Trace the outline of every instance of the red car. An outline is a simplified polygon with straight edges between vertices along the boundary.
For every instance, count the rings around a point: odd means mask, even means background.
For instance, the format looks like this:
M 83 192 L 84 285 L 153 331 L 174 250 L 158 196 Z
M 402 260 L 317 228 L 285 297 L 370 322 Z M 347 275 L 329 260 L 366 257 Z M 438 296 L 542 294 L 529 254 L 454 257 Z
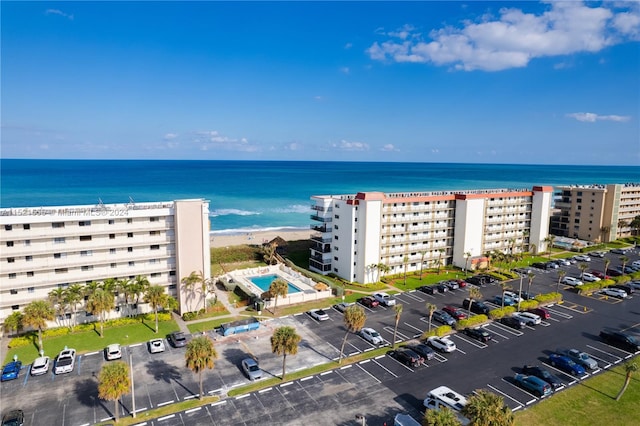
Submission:
M 461 309 L 450 305 L 446 306 L 442 309 L 442 310 L 450 315 L 457 320 L 467 319 L 468 317 L 466 313 Z
M 539 308 L 541 307 L 537 308 L 530 309 L 526 312 L 528 312 L 532 313 L 541 317 L 541 319 L 548 319 L 550 318 L 550 314 L 548 310 L 544 308 Z
M 605 275 L 603 272 L 595 270 L 593 270 L 592 269 L 591 274 L 601 279 L 610 279 L 610 277 L 609 275 Z
M 456 281 L 461 289 L 467 286 L 467 282 L 461 279 L 455 279 L 450 281 Z
M 377 300 L 370 296 L 366 296 L 358 300 L 361 305 L 371 308 L 377 307 L 380 304 Z

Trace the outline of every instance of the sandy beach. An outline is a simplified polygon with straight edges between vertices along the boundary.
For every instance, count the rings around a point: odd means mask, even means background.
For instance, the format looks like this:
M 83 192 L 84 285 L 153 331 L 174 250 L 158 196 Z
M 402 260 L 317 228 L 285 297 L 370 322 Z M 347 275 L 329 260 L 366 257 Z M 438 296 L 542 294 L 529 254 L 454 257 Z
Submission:
M 254 245 L 260 245 L 277 237 L 280 237 L 287 241 L 306 240 L 310 238 L 311 230 L 279 230 L 259 232 L 253 232 L 234 235 L 210 235 L 210 244 L 212 248 L 218 248 L 245 244 Z

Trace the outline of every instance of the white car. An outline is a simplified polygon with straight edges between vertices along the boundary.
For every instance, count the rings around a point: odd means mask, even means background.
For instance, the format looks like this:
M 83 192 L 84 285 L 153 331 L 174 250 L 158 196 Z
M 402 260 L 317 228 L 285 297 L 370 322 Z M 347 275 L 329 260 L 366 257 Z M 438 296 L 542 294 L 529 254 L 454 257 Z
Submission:
M 505 291 L 504 293 L 505 297 L 507 297 L 511 298 L 514 302 L 518 303 L 519 302 L 523 302 L 524 300 L 523 298 L 519 297 L 517 293 L 510 291 Z
M 324 310 L 320 309 L 313 309 L 309 311 L 308 310 L 308 314 L 314 319 L 318 321 L 324 321 L 329 320 L 329 316 L 328 315 Z
M 578 255 L 574 256 L 574 259 L 578 261 L 586 262 L 590 262 L 591 260 L 591 258 L 587 255 L 581 254 L 583 255 Z
M 615 288 L 605 288 L 601 290 L 601 293 L 605 295 L 614 297 L 622 299 L 627 297 L 627 293 L 623 290 Z
M 360 334 L 364 339 L 371 343 L 375 345 L 379 345 L 383 343 L 384 341 L 380 334 L 375 330 L 372 328 L 366 327 L 362 329 L 361 328 Z
M 525 323 L 527 325 L 537 325 L 541 323 L 541 317 L 535 314 L 528 312 L 516 312 L 512 314 L 512 316 L 519 319 Z
M 569 260 L 565 259 L 557 259 L 556 262 L 563 266 L 570 266 L 571 264 Z
M 50 364 L 50 357 L 46 356 L 42 356 L 35 359 L 31 366 L 30 375 L 35 376 L 42 375 L 48 373 Z
M 72 372 L 75 366 L 76 354 L 75 349 L 65 349 L 59 353 L 55 363 L 54 374 L 61 374 L 68 373 Z
M 148 342 L 149 352 L 152 353 L 157 353 L 164 352 L 165 350 L 165 345 L 163 341 L 163 339 L 153 339 Z
M 590 273 L 586 272 L 584 273 L 583 273 L 582 277 L 585 282 L 594 282 L 602 280 L 598 277 Z
M 605 252 L 603 251 L 597 251 L 589 253 L 590 256 L 593 257 L 604 258 L 605 256 Z
M 578 279 L 573 277 L 565 276 L 562 280 L 563 283 L 572 286 L 578 286 L 583 285 L 583 282 Z
M 445 337 L 430 336 L 427 340 L 427 344 L 439 351 L 448 353 L 452 352 L 456 350 L 456 346 L 454 342 Z
M 349 307 L 355 304 L 354 302 L 342 302 L 333 306 L 333 308 L 342 313 Z
M 122 357 L 122 353 L 120 345 L 116 343 L 117 344 L 111 344 L 106 347 L 104 351 L 105 351 L 105 357 L 107 361 L 121 359 Z
M 386 306 L 392 306 L 396 304 L 396 300 L 390 295 L 384 292 L 378 292 L 373 294 L 374 299 L 376 299 L 381 305 Z

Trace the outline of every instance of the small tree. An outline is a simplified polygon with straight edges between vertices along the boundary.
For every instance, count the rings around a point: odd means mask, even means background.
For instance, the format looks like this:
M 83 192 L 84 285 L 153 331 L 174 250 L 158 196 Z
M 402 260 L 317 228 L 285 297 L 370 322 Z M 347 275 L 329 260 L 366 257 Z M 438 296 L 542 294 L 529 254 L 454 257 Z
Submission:
M 155 317 L 155 333 L 159 332 L 158 331 L 158 310 L 165 307 L 167 303 L 168 299 L 168 295 L 164 292 L 164 288 L 161 286 L 155 285 L 149 287 L 146 292 L 144 298 L 145 302 L 150 304 L 154 311 Z
M 510 408 L 505 405 L 503 397 L 483 389 L 479 389 L 475 394 L 468 398 L 467 403 L 462 409 L 461 413 L 470 420 L 472 425 L 477 426 L 510 426 L 514 425 L 515 421 L 513 413 Z
M 361 306 L 355 305 L 351 305 L 346 308 L 343 314 L 343 318 L 344 324 L 347 330 L 343 339 L 340 352 L 339 363 L 341 363 L 344 351 L 344 347 L 349 333 L 354 332 L 352 333 L 358 332 L 363 328 L 366 321 L 366 315 L 364 310 Z
M 425 306 L 428 312 L 428 316 L 429 320 L 428 325 L 428 332 L 430 333 L 432 326 L 432 318 L 433 314 L 437 309 L 437 305 L 436 305 L 432 303 L 426 303 L 426 305 Z
M 438 276 L 440 274 L 440 270 L 442 263 L 442 256 L 445 252 L 445 250 L 441 248 L 439 249 L 438 250 L 438 257 L 437 272 Z
M 98 289 L 90 296 L 87 305 L 87 310 L 98 317 L 100 325 L 100 338 L 104 337 L 104 324 L 106 313 L 114 308 L 114 293 L 110 291 L 102 289 Z
M 276 329 L 271 338 L 271 342 L 272 352 L 278 355 L 283 355 L 283 363 L 282 380 L 285 381 L 286 367 L 286 358 L 288 354 L 295 355 L 298 351 L 298 346 L 302 338 L 297 334 L 295 328 L 288 326 L 284 326 Z
M 470 257 L 471 259 L 472 253 L 470 252 L 466 252 L 464 253 L 465 261 L 465 266 L 464 270 L 465 274 L 467 274 L 468 268 L 468 264 Z
M 625 379 L 623 386 L 616 397 L 616 401 L 619 401 L 623 395 L 631 381 L 632 374 L 638 371 L 638 364 L 633 361 L 626 361 L 623 366 L 626 374 Z
M 206 369 L 213 369 L 215 366 L 214 360 L 218 358 L 213 342 L 208 336 L 204 335 L 192 339 L 187 345 L 185 356 L 186 366 L 196 374 L 199 376 L 199 399 L 203 399 L 203 371 Z
M 583 277 L 585 272 L 588 268 L 588 264 L 584 262 L 582 262 L 577 265 L 579 270 L 581 271 L 580 279 L 583 280 Z
M 62 326 L 64 322 L 64 319 L 67 308 L 65 289 L 61 288 L 55 288 L 48 293 L 48 298 L 54 307 L 59 325 Z
M 72 329 L 77 323 L 77 310 L 78 304 L 83 302 L 83 286 L 77 283 L 68 287 L 66 291 L 66 302 L 71 306 L 73 314 L 73 322 Z
M 409 262 L 409 256 L 405 255 L 403 258 L 404 272 L 404 284 L 406 287 L 407 275 L 407 270 Z
M 419 279 L 422 280 L 423 273 L 424 259 L 426 255 L 427 251 L 421 251 L 420 253 L 421 257 L 420 268 L 420 272 Z
M 456 413 L 452 410 L 445 406 L 443 406 L 437 410 L 431 409 L 427 409 L 422 423 L 423 426 L 461 426 L 462 424 L 458 419 Z
M 565 276 L 566 276 L 567 272 L 563 270 L 558 270 L 558 278 L 556 286 L 556 293 L 559 293 L 559 287 L 562 280 Z
M 530 295 L 531 295 L 531 288 L 534 277 L 535 279 L 535 274 L 531 272 L 530 271 L 527 275 L 528 279 L 527 294 Z
M 117 361 L 104 364 L 98 376 L 98 397 L 101 399 L 115 402 L 115 409 L 114 414 L 116 422 L 119 420 L 119 411 L 118 407 L 120 398 L 130 392 L 131 385 L 129 368 L 127 364 L 121 361 Z
M 629 262 L 630 258 L 626 256 L 623 256 L 619 257 L 619 259 L 622 264 L 622 272 L 624 275 L 625 271 L 625 267 L 628 262 Z
M 268 290 L 271 295 L 275 297 L 274 306 L 274 314 L 278 306 L 277 305 L 278 297 L 286 297 L 288 293 L 288 283 L 284 279 L 280 278 L 276 278 L 270 285 Z
M 469 316 L 471 315 L 471 311 L 472 305 L 476 300 L 480 300 L 483 297 L 481 292 L 479 288 L 474 286 L 471 286 L 469 290 L 469 301 L 468 312 Z
M 37 300 L 30 303 L 24 308 L 22 322 L 24 326 L 31 327 L 38 330 L 38 343 L 39 351 L 43 351 L 42 331 L 47 328 L 47 321 L 52 321 L 55 317 L 55 313 L 54 309 L 49 302 L 42 300 Z
M 5 320 L 3 326 L 4 330 L 10 334 L 12 330 L 18 333 L 23 329 L 23 314 L 19 311 L 13 311 Z
M 396 340 L 397 330 L 400 318 L 403 311 L 403 305 L 401 304 L 397 304 L 394 306 L 395 318 L 395 324 L 393 338 L 392 348 L 395 348 L 396 342 Z
M 501 288 L 501 292 L 502 298 L 501 297 L 502 306 L 500 307 L 504 308 L 505 298 L 505 292 L 512 289 L 512 287 L 508 284 L 505 282 L 500 282 L 499 284 Z

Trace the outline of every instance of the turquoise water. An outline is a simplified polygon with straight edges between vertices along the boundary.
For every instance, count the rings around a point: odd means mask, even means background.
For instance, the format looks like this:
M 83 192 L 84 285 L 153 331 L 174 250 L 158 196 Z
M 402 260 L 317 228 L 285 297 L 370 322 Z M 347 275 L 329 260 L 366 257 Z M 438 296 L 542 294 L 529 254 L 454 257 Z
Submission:
M 349 194 L 364 191 L 403 192 L 505 188 L 530 188 L 535 185 L 553 185 L 640 182 L 640 166 L 587 166 L 503 164 L 310 162 L 262 161 L 177 161 L 139 160 L 38 160 L 0 159 L 0 207 L 29 207 L 115 203 L 168 201 L 184 198 L 202 198 L 209 200 L 211 232 L 215 234 L 238 234 L 279 229 L 310 229 L 311 195 Z
M 271 284 L 278 276 L 276 275 L 268 275 L 262 276 L 250 277 L 250 281 L 264 291 L 268 291 Z M 288 283 L 288 293 L 290 294 L 300 292 L 301 290 L 290 283 Z

